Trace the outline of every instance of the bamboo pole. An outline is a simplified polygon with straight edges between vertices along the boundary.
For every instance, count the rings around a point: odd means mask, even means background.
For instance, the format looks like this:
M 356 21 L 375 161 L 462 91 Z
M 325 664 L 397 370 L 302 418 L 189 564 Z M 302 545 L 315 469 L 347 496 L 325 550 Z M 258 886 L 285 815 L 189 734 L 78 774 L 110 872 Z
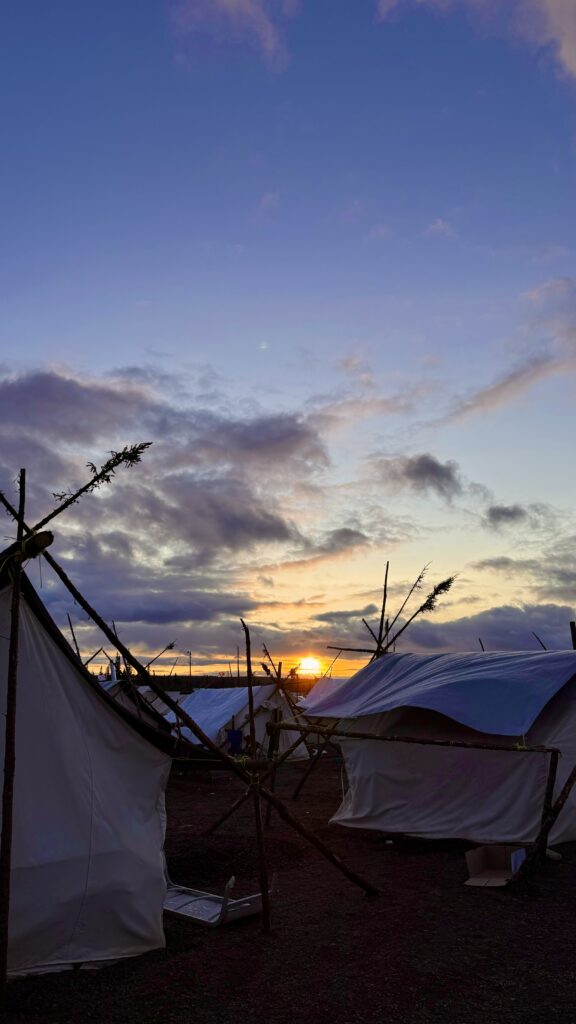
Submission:
M 19 478 L 19 504 L 17 516 L 17 533 L 16 550 L 12 559 L 11 621 L 8 660 L 5 735 L 4 770 L 2 802 L 2 827 L 0 839 L 0 1009 L 5 1009 L 7 985 L 11 868 L 13 827 L 14 783 L 16 760 L 16 713 L 21 579 L 23 548 L 26 481 L 26 470 L 21 468 Z

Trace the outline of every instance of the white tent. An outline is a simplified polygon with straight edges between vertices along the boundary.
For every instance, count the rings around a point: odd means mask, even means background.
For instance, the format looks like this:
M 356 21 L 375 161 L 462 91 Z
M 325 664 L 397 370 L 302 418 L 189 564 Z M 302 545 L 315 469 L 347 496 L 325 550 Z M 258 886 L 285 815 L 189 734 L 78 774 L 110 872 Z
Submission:
M 163 852 L 164 828 L 164 792 L 171 764 L 172 737 L 163 735 L 109 698 L 76 658 L 26 578 L 22 577 L 19 644 L 13 837 L 9 943 L 9 972 L 26 973 L 128 957 L 164 945 L 162 915 L 165 887 Z M 6 570 L 0 577 L 0 722 L 4 722 L 11 590 Z M 0 729 L 0 765 L 4 756 L 4 727 Z
M 304 705 L 306 715 L 339 722 L 339 729 L 376 735 L 508 746 L 553 746 L 561 751 L 555 789 L 556 796 L 576 762 L 576 651 L 530 653 L 490 653 L 443 655 L 386 654 L 354 675 L 344 686 L 310 695 Z M 539 832 L 550 757 L 547 753 L 445 747 L 362 739 L 340 738 L 350 787 L 332 820 L 346 826 L 400 832 L 426 838 L 462 838 L 485 843 L 532 843 Z M 576 792 L 574 788 L 549 837 L 549 842 L 576 840 Z
M 248 687 L 196 689 L 193 693 L 182 696 L 178 704 L 199 726 L 214 743 L 225 748 L 228 740 L 227 731 L 234 728 L 241 731 L 244 737 L 250 736 Z M 275 684 L 253 686 L 256 740 L 262 752 L 267 752 L 269 739 L 266 729 L 267 724 L 272 721 L 274 711 L 279 711 L 283 722 L 294 722 L 294 729 L 280 732 L 278 754 L 284 753 L 300 736 L 292 710 L 286 698 Z M 290 757 L 300 759 L 308 756 L 306 745 L 302 742 Z M 196 744 L 200 741 L 184 726 L 181 731 L 183 737 Z M 173 712 L 167 712 L 167 721 L 174 723 L 176 718 Z

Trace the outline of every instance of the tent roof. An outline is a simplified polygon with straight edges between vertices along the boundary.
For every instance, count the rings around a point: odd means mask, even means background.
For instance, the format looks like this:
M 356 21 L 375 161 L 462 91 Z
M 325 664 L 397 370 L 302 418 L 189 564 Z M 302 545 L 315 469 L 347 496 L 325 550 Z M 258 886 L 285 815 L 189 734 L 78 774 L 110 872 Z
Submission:
M 50 615 L 44 604 L 24 572 L 21 576 L 21 593 L 28 606 L 40 624 L 72 664 L 88 686 L 132 728 L 150 742 L 166 753 L 173 754 L 175 749 L 175 741 L 170 732 L 158 729 L 141 719 L 106 693 L 79 659 Z M 0 553 L 0 591 L 12 583 L 10 568 L 10 554 L 16 546 L 15 545 Z
M 524 735 L 551 698 L 570 680 L 576 676 L 576 651 L 543 651 L 514 653 L 468 653 L 431 655 L 407 654 L 386 654 L 364 668 L 343 685 L 331 692 L 326 688 L 315 698 L 314 688 L 302 706 L 307 715 L 340 718 L 356 718 L 385 712 L 404 707 L 418 707 L 438 712 L 480 732 L 502 735 Z
M 233 717 L 240 716 L 237 723 L 238 729 L 242 727 L 248 714 L 248 706 L 249 700 L 247 687 L 232 687 L 228 688 L 217 688 L 198 689 L 182 698 L 180 705 L 215 743 L 219 733 Z M 275 684 L 253 686 L 254 705 L 256 711 L 267 700 L 271 699 L 277 691 L 276 685 Z M 200 741 L 188 731 L 184 725 L 183 732 L 195 745 Z M 167 721 L 174 722 L 176 718 L 173 711 L 166 715 Z

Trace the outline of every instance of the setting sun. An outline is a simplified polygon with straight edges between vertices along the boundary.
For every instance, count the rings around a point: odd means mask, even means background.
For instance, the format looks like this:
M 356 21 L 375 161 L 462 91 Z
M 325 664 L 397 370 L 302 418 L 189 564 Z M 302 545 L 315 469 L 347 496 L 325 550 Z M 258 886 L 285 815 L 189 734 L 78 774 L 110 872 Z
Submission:
M 298 673 L 301 675 L 305 675 L 316 676 L 321 674 L 322 670 L 322 664 L 316 657 L 305 657 L 300 662 L 298 666 Z

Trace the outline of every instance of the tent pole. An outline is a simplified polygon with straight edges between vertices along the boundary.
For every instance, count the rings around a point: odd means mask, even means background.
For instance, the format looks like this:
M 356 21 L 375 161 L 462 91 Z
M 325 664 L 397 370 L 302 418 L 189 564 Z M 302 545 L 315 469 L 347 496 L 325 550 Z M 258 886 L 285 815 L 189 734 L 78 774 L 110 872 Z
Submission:
M 553 803 L 554 789 L 556 781 L 559 754 L 557 751 L 553 751 L 550 756 L 549 768 L 548 772 L 539 834 L 536 840 L 534 852 L 536 862 L 541 862 L 544 858 L 551 826 L 547 824 L 550 813 Z
M 250 792 L 247 788 L 242 795 L 225 811 L 217 821 L 206 830 L 204 834 L 207 835 L 214 833 L 235 811 L 249 798 Z M 261 777 L 261 784 L 273 771 L 277 771 L 282 762 L 286 760 L 303 741 L 301 736 L 275 761 L 274 765 L 268 768 Z
M 16 711 L 21 575 L 23 550 L 26 471 L 21 468 L 19 478 L 19 503 L 17 523 L 17 548 L 13 557 L 11 615 L 8 661 L 3 792 L 2 797 L 2 828 L 0 842 L 0 1009 L 4 1010 L 6 1002 L 8 958 L 11 866 L 13 821 L 14 783 L 16 755 Z
M 250 776 L 250 791 L 252 795 L 254 810 L 256 835 L 259 863 L 260 884 L 262 899 L 262 928 L 263 932 L 269 932 L 271 927 L 270 914 L 270 902 L 262 817 L 260 781 L 260 775 L 258 771 L 251 771 Z M 249 701 L 251 758 L 255 759 L 257 755 L 254 707 L 252 663 L 251 662 L 251 642 L 249 629 L 242 618 L 240 620 L 245 634 L 246 654 L 246 665 Z
M 280 733 L 276 732 L 269 735 L 268 749 L 267 754 L 268 759 L 272 764 L 272 768 L 269 773 L 270 777 L 270 791 L 274 793 L 276 786 L 276 781 L 277 767 L 276 758 L 278 750 L 280 738 Z M 268 802 L 266 810 L 265 823 L 269 829 L 271 823 L 272 805 Z M 272 713 L 272 722 L 278 722 L 281 717 L 280 708 L 275 708 Z
M 318 746 L 316 754 L 310 761 L 305 772 L 297 784 L 292 795 L 292 799 L 296 802 L 305 784 L 310 776 L 318 765 L 323 754 L 326 749 L 331 743 L 330 735 L 326 735 L 323 740 L 322 744 Z M 338 721 L 333 728 L 334 730 L 338 726 Z M 318 742 L 320 738 L 318 735 Z

